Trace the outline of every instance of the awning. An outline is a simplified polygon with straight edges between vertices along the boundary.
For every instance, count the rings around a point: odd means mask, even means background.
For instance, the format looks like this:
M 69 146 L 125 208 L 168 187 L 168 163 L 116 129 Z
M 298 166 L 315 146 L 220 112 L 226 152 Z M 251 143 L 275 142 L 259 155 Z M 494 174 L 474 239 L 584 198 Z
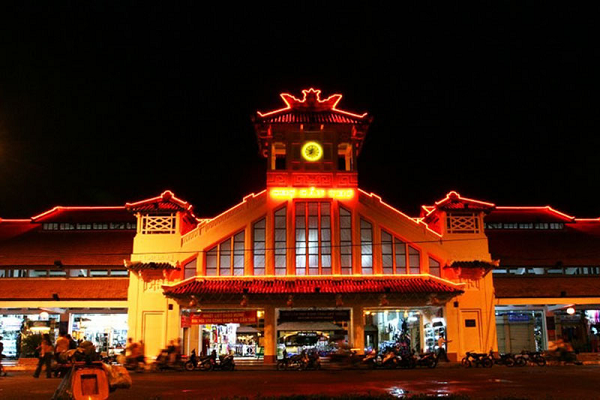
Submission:
M 163 289 L 166 296 L 176 298 L 184 298 L 191 295 L 212 294 L 334 294 L 357 293 L 388 293 L 411 294 L 444 294 L 457 295 L 462 293 L 462 285 L 428 275 L 400 275 L 396 277 L 385 276 L 381 277 L 330 277 L 326 278 L 316 277 L 281 277 L 274 278 L 244 277 L 240 278 L 234 277 L 227 278 L 217 277 L 198 277 L 194 280 L 189 280 L 170 286 L 164 284 Z
M 312 322 L 309 321 L 305 322 L 286 322 L 281 324 L 277 326 L 277 330 L 282 331 L 327 331 L 325 332 L 334 331 L 343 331 L 344 329 L 337 325 L 329 322 L 324 322 L 318 321 Z
M 175 266 L 170 263 L 164 262 L 149 262 L 145 263 L 141 262 L 126 262 L 126 267 L 131 270 L 137 271 L 142 270 L 175 270 L 180 268 Z
M 43 300 L 57 301 L 76 300 L 127 300 L 127 295 L 129 278 L 46 278 L 42 279 L 26 278 L 8 278 L 4 279 L 0 279 L 0 300 L 34 300 L 38 301 Z

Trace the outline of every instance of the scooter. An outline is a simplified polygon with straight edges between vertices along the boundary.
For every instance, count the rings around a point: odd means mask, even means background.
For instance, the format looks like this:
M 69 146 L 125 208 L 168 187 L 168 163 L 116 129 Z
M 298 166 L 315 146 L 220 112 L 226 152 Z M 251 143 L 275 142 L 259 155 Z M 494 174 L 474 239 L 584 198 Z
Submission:
M 431 352 L 429 353 L 421 353 L 416 359 L 416 366 L 420 366 L 430 368 L 432 369 L 436 367 L 438 363 L 438 357 L 436 353 Z
M 211 356 L 197 357 L 195 349 L 193 349 L 189 358 L 185 363 L 185 369 L 188 371 L 199 370 L 204 371 L 213 370 L 213 364 L 211 361 Z
M 515 358 L 511 353 L 507 353 L 503 354 L 498 353 L 498 357 L 495 356 L 495 354 L 492 349 L 491 349 L 489 353 L 489 356 L 492 360 L 494 364 L 500 365 L 504 365 L 508 367 L 511 367 L 515 366 Z
M 493 360 L 489 357 L 487 353 L 481 353 L 467 352 L 465 357 L 462 359 L 461 364 L 465 367 L 469 368 L 473 366 L 473 363 L 476 367 L 483 366 L 481 367 L 491 368 L 494 364 Z
M 162 349 L 154 362 L 151 366 L 152 371 L 159 372 L 168 370 L 183 371 L 184 369 L 184 362 L 180 360 L 171 361 L 171 355 L 167 349 Z
M 291 356 L 287 355 L 289 354 L 284 349 L 283 358 L 277 361 L 277 370 L 299 370 L 303 369 L 304 365 L 304 359 L 303 361 L 304 356 L 302 353 L 298 354 L 295 354 Z
M 390 369 L 394 369 L 400 367 L 400 360 L 394 351 L 388 351 L 382 356 L 377 356 L 375 368 Z
M 214 370 L 233 371 L 235 367 L 234 357 L 231 354 L 218 356 L 218 358 L 215 350 L 213 350 L 211 354 L 211 358 L 212 368 Z

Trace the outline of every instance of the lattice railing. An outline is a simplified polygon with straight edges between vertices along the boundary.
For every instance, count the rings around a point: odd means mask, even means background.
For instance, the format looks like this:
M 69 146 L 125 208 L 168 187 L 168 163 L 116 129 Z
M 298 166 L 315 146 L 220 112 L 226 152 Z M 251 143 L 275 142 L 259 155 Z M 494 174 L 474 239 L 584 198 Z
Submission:
M 162 215 L 158 216 L 146 215 L 142 216 L 141 234 L 172 234 L 176 233 L 176 218 L 175 214 L 171 214 L 167 215 Z
M 447 233 L 480 233 L 479 220 L 478 216 L 476 214 L 468 213 L 461 213 L 459 214 L 454 214 L 448 215 L 447 220 Z

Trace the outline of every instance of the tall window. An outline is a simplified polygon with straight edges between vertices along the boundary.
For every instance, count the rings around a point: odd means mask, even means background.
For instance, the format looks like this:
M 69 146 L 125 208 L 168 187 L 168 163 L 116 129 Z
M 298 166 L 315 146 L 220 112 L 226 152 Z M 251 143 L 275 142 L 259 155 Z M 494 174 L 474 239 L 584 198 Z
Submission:
M 265 237 L 266 231 L 266 222 L 265 217 L 254 224 L 253 229 L 253 259 L 254 275 L 264 275 L 265 271 L 265 245 L 266 241 Z
M 274 212 L 274 234 L 275 256 L 275 275 L 285 275 L 287 267 L 286 254 L 287 254 L 286 227 L 286 206 Z
M 331 274 L 331 204 L 327 202 L 296 202 L 295 207 L 296 212 L 295 223 L 296 251 L 296 275 L 304 275 Z
M 188 279 L 188 278 L 196 276 L 196 272 L 197 260 L 195 257 L 193 260 L 184 265 L 184 279 Z
M 351 212 L 341 207 L 339 209 L 340 231 L 340 258 L 341 274 L 352 274 L 352 221 Z
M 365 220 L 361 219 L 360 224 L 361 250 L 361 260 L 362 274 L 373 274 L 373 245 L 372 224 Z
M 382 267 L 383 273 L 386 274 L 405 274 L 407 273 L 416 274 L 420 273 L 420 252 L 416 249 L 387 232 L 382 229 L 381 234 Z
M 432 275 L 440 277 L 441 276 L 441 272 L 440 263 L 436 260 L 430 257 L 429 258 L 429 273 Z
M 240 276 L 244 275 L 244 230 L 220 243 L 207 251 L 206 256 L 206 274 L 209 276 L 232 276 Z
M 381 231 L 381 239 L 382 245 L 381 243 L 382 255 L 382 270 L 384 274 L 393 274 L 394 272 L 393 244 L 392 240 L 392 236 L 388 233 L 384 231 Z

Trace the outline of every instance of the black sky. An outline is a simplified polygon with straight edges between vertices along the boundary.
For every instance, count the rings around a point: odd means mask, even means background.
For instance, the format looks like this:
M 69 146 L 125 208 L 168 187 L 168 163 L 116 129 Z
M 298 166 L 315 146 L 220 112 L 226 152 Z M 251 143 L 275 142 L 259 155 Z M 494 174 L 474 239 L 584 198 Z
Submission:
M 310 2 L 275 9 L 259 3 L 208 5 L 204 2 L 137 4 L 121 2 L 27 3 L 1 6 L 0 69 L 0 218 L 29 217 L 57 205 L 116 205 L 153 196 L 168 188 L 194 205 L 199 216 L 213 216 L 239 201 L 246 194 L 264 189 L 265 161 L 259 156 L 250 116 L 256 111 L 281 107 L 280 91 L 299 95 L 302 88 L 319 87 L 324 95 L 343 93 L 342 108 L 375 116 L 359 162 L 359 185 L 409 214 L 418 214 L 418 207 L 442 198 L 448 190 L 501 205 L 549 205 L 580 217 L 599 217 L 600 209 L 596 194 L 600 181 L 598 122 L 598 51 L 593 19 L 597 11 L 538 4 L 502 3 L 499 8 L 409 9 L 401 2 L 402 9 Z

